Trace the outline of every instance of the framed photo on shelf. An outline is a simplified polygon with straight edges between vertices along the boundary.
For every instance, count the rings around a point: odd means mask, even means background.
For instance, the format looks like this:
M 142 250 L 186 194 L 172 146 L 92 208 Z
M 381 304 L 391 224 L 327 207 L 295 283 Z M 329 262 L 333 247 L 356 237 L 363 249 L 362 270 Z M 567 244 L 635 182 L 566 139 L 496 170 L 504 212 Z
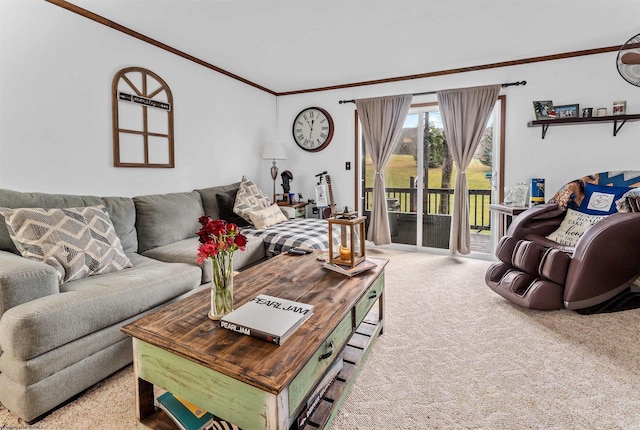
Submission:
M 567 105 L 555 106 L 556 118 L 579 118 L 579 104 L 570 104 L 572 105 Z
M 533 105 L 536 117 L 536 120 L 554 119 L 556 116 L 554 107 L 553 102 L 549 100 L 550 101 L 534 101 Z

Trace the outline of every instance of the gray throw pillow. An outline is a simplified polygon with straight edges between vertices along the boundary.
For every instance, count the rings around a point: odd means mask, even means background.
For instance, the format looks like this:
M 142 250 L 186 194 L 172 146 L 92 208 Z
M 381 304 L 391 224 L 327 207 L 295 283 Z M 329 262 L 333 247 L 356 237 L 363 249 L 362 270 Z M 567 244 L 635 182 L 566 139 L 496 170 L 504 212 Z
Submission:
M 12 240 L 23 257 L 43 262 L 51 266 L 57 271 L 60 284 L 94 275 L 113 272 L 132 266 L 131 262 L 124 252 L 119 238 L 104 205 L 59 209 L 21 208 L 16 209 L 0 208 L 0 214 L 4 216 Z
M 233 212 L 234 207 L 238 189 L 225 192 L 216 194 L 216 201 L 218 206 L 219 214 L 220 218 L 228 222 L 233 223 L 241 227 L 245 227 L 250 225 L 245 219 Z

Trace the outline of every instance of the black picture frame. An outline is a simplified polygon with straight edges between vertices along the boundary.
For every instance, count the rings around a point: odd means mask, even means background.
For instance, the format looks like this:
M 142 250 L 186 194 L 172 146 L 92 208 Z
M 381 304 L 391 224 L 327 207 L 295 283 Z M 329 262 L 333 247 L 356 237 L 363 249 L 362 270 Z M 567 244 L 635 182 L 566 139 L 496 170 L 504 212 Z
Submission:
M 555 106 L 556 118 L 579 118 L 580 114 L 579 104 L 571 104 L 569 105 L 565 105 Z

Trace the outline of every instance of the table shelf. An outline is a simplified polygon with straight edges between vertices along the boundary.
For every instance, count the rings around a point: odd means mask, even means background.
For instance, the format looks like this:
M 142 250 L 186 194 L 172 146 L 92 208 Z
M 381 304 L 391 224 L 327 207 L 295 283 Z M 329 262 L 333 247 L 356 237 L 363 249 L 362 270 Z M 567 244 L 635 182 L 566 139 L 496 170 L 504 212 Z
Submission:
M 315 411 L 311 415 L 308 422 L 299 430 L 308 430 L 327 429 L 333 420 L 360 370 L 362 364 L 370 351 L 373 344 L 382 331 L 383 326 L 378 307 L 374 306 L 352 336 L 341 354 L 344 362 L 343 368 L 338 375 L 335 382 L 323 396 Z

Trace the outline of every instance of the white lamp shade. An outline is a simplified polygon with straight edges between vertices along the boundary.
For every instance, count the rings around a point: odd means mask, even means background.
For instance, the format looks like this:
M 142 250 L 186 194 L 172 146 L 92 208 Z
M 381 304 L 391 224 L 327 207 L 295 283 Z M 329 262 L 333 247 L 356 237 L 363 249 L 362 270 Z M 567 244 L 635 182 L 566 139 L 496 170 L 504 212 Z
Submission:
M 286 160 L 287 156 L 284 147 L 281 142 L 275 141 L 268 141 L 265 146 L 262 157 L 263 159 L 280 160 Z

